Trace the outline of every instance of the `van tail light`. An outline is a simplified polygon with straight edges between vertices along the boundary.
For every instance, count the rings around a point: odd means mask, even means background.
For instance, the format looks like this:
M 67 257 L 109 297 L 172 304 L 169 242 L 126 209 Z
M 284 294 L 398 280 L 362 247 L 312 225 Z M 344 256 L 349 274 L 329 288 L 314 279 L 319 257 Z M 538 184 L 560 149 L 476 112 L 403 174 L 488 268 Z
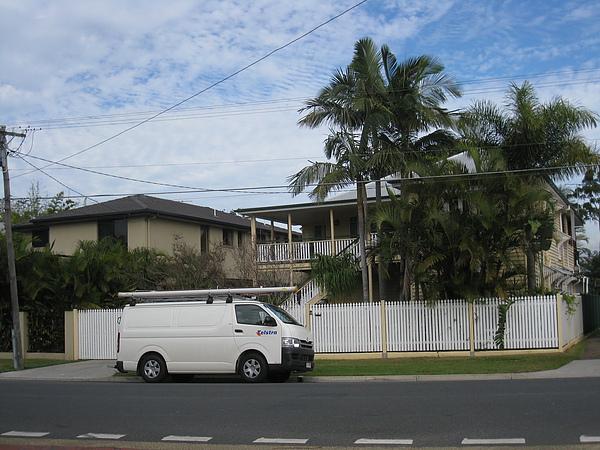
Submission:
M 121 352 L 120 351 L 120 333 L 119 331 L 117 338 L 117 353 Z

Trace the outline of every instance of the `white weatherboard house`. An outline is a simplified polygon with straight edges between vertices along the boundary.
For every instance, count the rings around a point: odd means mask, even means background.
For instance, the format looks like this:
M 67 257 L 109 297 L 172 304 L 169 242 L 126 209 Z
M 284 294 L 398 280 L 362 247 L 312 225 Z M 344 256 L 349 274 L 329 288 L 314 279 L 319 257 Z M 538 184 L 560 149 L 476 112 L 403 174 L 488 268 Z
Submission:
M 264 240 L 257 234 L 251 237 L 256 244 L 256 256 L 259 266 L 265 268 L 282 267 L 294 274 L 289 277 L 300 284 L 310 279 L 310 258 L 316 253 L 332 255 L 342 252 L 352 252 L 358 256 L 357 202 L 355 188 L 333 196 L 320 203 L 309 203 L 238 209 L 238 213 L 250 217 L 252 221 L 258 223 L 257 219 L 270 222 L 272 227 L 277 224 L 288 229 L 287 241 L 275 240 Z M 545 188 L 551 193 L 554 204 L 555 229 L 551 247 L 548 251 L 544 251 L 541 257 L 541 263 L 537 268 L 537 284 L 551 290 L 569 293 L 586 292 L 585 278 L 579 277 L 576 237 L 576 228 L 583 224 L 566 198 L 549 179 L 545 184 Z M 367 261 L 369 266 L 369 291 L 371 300 L 378 300 L 377 261 L 372 259 Z M 388 188 L 399 194 L 398 183 L 393 175 L 381 181 L 381 202 L 389 202 Z M 308 283 L 302 302 L 317 301 L 320 294 L 318 288 Z M 376 205 L 376 182 L 369 182 L 367 186 L 367 202 L 370 208 Z M 397 298 L 397 283 L 387 283 L 385 298 L 390 299 Z M 459 154 L 452 158 L 463 162 L 470 171 L 474 170 L 474 166 L 465 154 Z M 292 227 L 301 227 L 302 233 L 301 238 L 297 238 L 291 234 Z M 356 296 L 348 300 L 360 300 L 361 296 L 357 290 Z M 368 241 L 376 238 L 376 234 L 368 235 Z M 524 254 L 515 256 L 524 259 Z

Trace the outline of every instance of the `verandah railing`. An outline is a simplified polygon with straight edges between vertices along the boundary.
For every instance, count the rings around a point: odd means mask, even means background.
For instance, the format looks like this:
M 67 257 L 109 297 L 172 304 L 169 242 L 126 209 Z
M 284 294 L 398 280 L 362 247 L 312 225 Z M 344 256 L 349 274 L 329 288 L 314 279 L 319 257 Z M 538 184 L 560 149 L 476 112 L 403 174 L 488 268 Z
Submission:
M 345 252 L 350 252 L 358 257 L 360 256 L 358 242 L 357 238 L 353 237 L 347 238 L 339 238 L 332 240 L 327 238 L 310 240 L 300 242 L 284 243 L 263 243 L 257 244 L 257 262 L 262 263 L 295 262 L 307 262 L 317 254 L 328 255 L 336 255 Z M 376 234 L 372 234 L 370 237 L 372 243 L 376 238 Z

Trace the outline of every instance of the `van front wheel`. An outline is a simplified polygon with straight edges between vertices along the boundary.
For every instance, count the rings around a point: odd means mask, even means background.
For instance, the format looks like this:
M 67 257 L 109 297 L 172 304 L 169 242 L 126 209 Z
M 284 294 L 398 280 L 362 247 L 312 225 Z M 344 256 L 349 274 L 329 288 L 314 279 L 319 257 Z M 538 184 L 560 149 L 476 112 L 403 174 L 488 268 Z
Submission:
M 257 383 L 263 381 L 267 375 L 268 369 L 266 361 L 264 357 L 257 353 L 249 353 L 241 357 L 239 365 L 239 374 L 244 382 L 253 382 Z
M 140 374 L 144 381 L 152 383 L 156 383 L 160 382 L 164 380 L 167 374 L 167 370 L 165 361 L 160 355 L 156 354 L 148 354 L 143 357 L 140 362 Z

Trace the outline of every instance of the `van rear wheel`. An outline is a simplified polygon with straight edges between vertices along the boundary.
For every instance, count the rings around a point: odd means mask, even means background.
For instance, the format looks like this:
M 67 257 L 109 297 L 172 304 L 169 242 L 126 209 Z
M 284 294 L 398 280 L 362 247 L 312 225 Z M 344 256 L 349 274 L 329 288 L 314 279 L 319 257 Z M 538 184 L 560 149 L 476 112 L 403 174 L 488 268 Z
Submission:
M 241 357 L 238 371 L 243 381 L 257 383 L 263 381 L 267 375 L 268 369 L 266 361 L 264 357 L 258 353 L 249 353 Z
M 156 354 L 148 354 L 143 357 L 140 362 L 140 374 L 144 381 L 152 383 L 157 383 L 163 381 L 167 375 L 167 369 L 166 364 L 164 360 L 160 355 Z

